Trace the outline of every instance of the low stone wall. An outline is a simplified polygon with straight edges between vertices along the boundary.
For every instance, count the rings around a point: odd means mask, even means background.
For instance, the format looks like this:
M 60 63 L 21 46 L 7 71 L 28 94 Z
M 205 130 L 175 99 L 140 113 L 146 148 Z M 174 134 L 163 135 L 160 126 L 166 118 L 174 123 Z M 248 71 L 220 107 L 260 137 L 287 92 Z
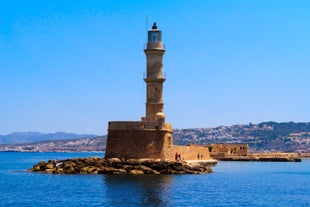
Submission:
M 299 153 L 300 157 L 306 158 L 310 158 L 310 153 Z
M 88 157 L 90 158 L 79 158 L 63 160 L 51 160 L 47 162 L 42 161 L 32 167 L 27 171 L 34 172 L 38 172 L 58 174 L 200 174 L 211 173 L 212 171 L 211 167 L 216 165 L 216 161 L 201 162 L 188 162 L 180 161 L 176 162 L 172 161 L 165 161 L 145 159 L 139 159 L 121 160 L 117 158 L 103 159 L 105 158 Z
M 208 147 L 203 146 L 199 145 L 192 144 L 185 146 L 177 145 L 173 145 L 172 150 L 172 155 L 169 157 L 173 158 L 176 152 L 177 153 L 181 155 L 181 160 L 210 160 L 210 155 Z
M 248 148 L 249 150 L 248 144 L 241 144 L 243 143 L 235 144 L 227 143 L 224 143 L 220 144 L 214 144 L 206 145 L 209 147 L 210 151 L 211 157 L 217 159 L 218 157 L 222 157 L 227 155 L 230 156 L 247 156 L 248 154 Z

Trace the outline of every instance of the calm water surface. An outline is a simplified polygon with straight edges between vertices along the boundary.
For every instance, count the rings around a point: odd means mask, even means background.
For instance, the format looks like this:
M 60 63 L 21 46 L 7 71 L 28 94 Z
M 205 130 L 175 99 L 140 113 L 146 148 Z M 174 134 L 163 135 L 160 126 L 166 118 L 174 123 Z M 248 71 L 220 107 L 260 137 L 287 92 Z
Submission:
M 102 154 L 96 153 L 6 153 L 0 153 L 0 206 L 63 206 L 67 207 L 76 206 L 310 206 L 310 159 L 305 159 L 300 163 L 253 162 L 219 162 L 217 166 L 213 168 L 214 173 L 202 175 L 148 175 L 124 176 L 102 175 L 55 175 L 25 172 L 24 170 L 29 168 L 41 160 L 60 159 L 79 157 L 102 156 Z

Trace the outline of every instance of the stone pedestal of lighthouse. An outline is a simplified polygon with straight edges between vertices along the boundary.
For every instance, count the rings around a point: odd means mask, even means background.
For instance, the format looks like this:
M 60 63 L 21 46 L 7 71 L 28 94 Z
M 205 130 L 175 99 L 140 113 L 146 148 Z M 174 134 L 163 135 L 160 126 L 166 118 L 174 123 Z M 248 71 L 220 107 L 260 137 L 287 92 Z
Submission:
M 121 122 L 109 122 L 107 143 L 106 150 L 106 158 L 110 158 L 114 157 L 128 159 L 139 159 L 143 158 L 154 159 L 173 159 L 173 151 L 172 147 L 173 143 L 172 138 L 172 125 L 165 122 L 164 105 L 162 96 L 163 90 L 163 85 L 165 78 L 163 75 L 162 64 L 163 56 L 165 52 L 162 42 L 161 31 L 157 29 L 156 23 L 154 23 L 152 30 L 148 31 L 148 41 L 144 51 L 146 55 L 146 76 L 144 80 L 146 83 L 146 116 L 142 117 L 141 121 L 135 122 L 119 121 Z

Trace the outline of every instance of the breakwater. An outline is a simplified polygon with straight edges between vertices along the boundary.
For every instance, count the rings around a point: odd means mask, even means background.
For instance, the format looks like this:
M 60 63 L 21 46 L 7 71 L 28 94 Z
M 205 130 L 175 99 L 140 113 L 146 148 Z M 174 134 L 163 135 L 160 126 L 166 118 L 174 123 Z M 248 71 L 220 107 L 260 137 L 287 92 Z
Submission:
M 212 172 L 212 167 L 216 165 L 217 161 L 216 160 L 202 161 L 167 161 L 144 159 L 137 159 L 121 160 L 117 158 L 112 158 L 108 159 L 96 157 L 90 157 L 86 158 L 78 158 L 62 160 L 57 160 L 41 161 L 27 171 L 34 172 L 38 172 L 58 174 L 203 174 Z
M 302 160 L 300 155 L 296 153 L 255 153 L 245 156 L 231 156 L 227 155 L 223 156 L 214 156 L 213 158 L 218 160 L 221 161 L 249 161 L 268 162 L 301 162 Z

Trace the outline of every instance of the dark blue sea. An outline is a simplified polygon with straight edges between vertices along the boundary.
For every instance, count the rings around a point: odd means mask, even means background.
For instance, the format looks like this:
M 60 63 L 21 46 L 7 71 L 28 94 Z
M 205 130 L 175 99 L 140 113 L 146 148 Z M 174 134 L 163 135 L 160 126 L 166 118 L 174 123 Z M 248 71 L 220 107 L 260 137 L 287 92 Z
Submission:
M 64 207 L 79 206 L 178 206 L 284 206 L 310 206 L 310 159 L 305 159 L 300 163 L 256 162 L 219 162 L 217 166 L 213 168 L 214 173 L 210 174 L 196 175 L 76 175 L 57 175 L 26 172 L 26 170 L 42 160 L 73 158 L 77 157 L 104 156 L 99 153 L 34 153 L 0 152 L 0 207 L 43 206 L 60 206 Z

